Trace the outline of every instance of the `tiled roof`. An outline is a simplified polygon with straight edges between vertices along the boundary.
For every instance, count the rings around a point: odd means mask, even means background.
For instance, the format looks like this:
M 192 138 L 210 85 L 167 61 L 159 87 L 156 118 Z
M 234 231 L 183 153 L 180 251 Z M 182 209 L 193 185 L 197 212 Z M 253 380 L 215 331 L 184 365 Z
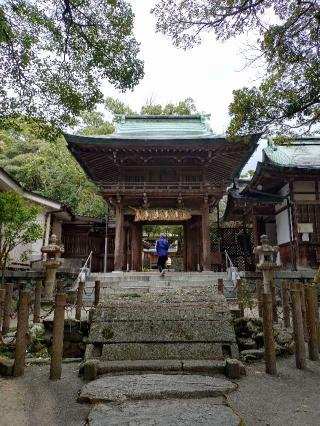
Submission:
M 263 150 L 266 157 L 266 162 L 270 163 L 277 166 L 288 167 L 305 168 L 320 169 L 320 138 L 306 138 L 302 139 L 297 139 L 286 145 L 275 145 L 271 143 Z
M 115 133 L 105 136 L 112 138 L 138 138 L 153 139 L 195 138 L 209 138 L 214 136 L 208 122 L 209 115 L 188 115 L 176 116 L 172 115 L 144 116 L 132 116 L 118 115 L 117 120 L 116 129 Z

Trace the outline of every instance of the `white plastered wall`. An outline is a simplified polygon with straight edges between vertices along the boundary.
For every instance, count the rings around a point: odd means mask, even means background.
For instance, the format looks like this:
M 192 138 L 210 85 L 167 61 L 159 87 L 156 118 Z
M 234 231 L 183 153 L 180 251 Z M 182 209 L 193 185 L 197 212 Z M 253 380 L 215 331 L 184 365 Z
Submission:
M 288 212 L 287 208 L 279 213 L 276 214 L 276 222 L 277 240 L 277 244 L 279 245 L 284 244 L 290 242 L 289 221 Z M 287 184 L 279 191 L 279 195 L 285 196 L 288 195 L 289 191 L 289 185 Z M 285 199 L 283 202 L 276 205 L 276 212 L 287 205 L 287 201 Z
M 10 254 L 12 264 L 13 263 L 31 263 L 29 262 L 41 259 L 41 248 L 43 244 L 43 236 L 35 242 L 28 244 L 19 244 Z M 38 223 L 42 226 L 43 230 L 43 234 L 44 236 L 46 221 L 46 209 L 42 209 L 44 210 L 38 214 L 36 219 Z M 27 260 L 22 260 L 21 257 L 23 253 L 27 253 Z

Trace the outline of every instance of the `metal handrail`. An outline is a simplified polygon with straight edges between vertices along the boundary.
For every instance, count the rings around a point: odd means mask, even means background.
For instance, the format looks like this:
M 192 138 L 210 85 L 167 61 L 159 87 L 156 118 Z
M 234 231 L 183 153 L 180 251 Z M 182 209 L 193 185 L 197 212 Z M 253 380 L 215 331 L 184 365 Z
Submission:
M 87 276 L 89 276 L 91 272 L 92 260 L 93 251 L 91 251 L 87 258 L 85 263 L 84 264 L 81 268 L 79 273 L 71 289 L 69 290 L 73 291 L 77 289 L 80 281 L 81 279 L 84 281 L 86 280 Z
M 234 265 L 226 249 L 225 251 L 226 269 L 227 272 L 229 268 L 230 268 L 232 272 L 234 272 L 236 277 L 235 280 L 232 279 L 233 283 L 234 284 L 233 287 L 235 290 L 237 283 L 237 279 L 239 279 L 241 278 L 238 272 L 236 267 Z M 231 277 L 232 278 L 232 275 Z

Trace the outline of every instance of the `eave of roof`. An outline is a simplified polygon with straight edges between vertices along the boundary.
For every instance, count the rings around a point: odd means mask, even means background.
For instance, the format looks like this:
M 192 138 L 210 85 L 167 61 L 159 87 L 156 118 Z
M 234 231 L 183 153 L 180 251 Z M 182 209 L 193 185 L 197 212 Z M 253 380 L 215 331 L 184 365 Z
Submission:
M 95 180 L 90 168 L 86 164 L 79 151 L 79 147 L 102 147 L 113 150 L 126 149 L 127 147 L 144 148 L 148 148 L 170 147 L 174 149 L 178 147 L 181 149 L 182 147 L 210 150 L 215 147 L 226 146 L 234 148 L 234 152 L 244 151 L 241 156 L 237 165 L 230 177 L 230 181 L 239 176 L 241 171 L 256 149 L 260 138 L 262 134 L 256 134 L 244 136 L 239 136 L 231 141 L 223 137 L 202 138 L 178 139 L 169 139 L 167 138 L 162 140 L 156 139 L 151 140 L 147 139 L 119 139 L 99 137 L 85 136 L 65 134 L 65 138 L 68 144 L 68 148 L 91 180 Z
M 243 211 L 240 212 L 236 210 L 234 203 L 236 202 L 240 202 L 240 205 L 243 205 L 243 209 L 247 204 L 258 205 L 274 205 L 282 202 L 285 197 L 277 195 L 267 193 L 260 191 L 251 190 L 244 193 L 243 190 L 237 188 L 233 188 L 228 190 L 228 195 L 226 207 L 222 220 L 225 221 L 232 220 L 236 218 L 240 218 L 243 214 Z
M 21 184 L 8 173 L 0 166 L 0 180 L 2 175 L 7 179 L 10 184 L 9 186 L 11 190 L 17 192 L 26 199 L 33 202 L 49 208 L 53 209 L 53 211 L 59 212 L 63 210 L 72 218 L 73 213 L 68 207 L 56 201 L 43 196 L 34 192 L 28 191 L 23 188 Z
M 265 157 L 265 162 L 280 167 L 311 170 L 316 169 L 320 170 L 320 137 L 315 137 L 313 138 L 297 138 L 287 144 L 279 145 L 275 145 L 270 139 L 267 147 L 263 150 Z
M 157 136 L 151 137 L 135 136 L 129 137 L 125 135 L 121 136 L 116 135 L 96 136 L 73 135 L 65 133 L 64 136 L 69 145 L 103 145 L 108 148 L 113 148 L 126 147 L 135 144 L 140 144 L 148 146 L 156 145 L 160 142 L 162 146 L 164 145 L 195 145 L 201 147 L 209 146 L 207 144 L 220 145 L 235 145 L 239 144 L 244 145 L 244 144 L 249 146 L 257 142 L 261 136 L 261 134 L 257 134 L 235 137 L 231 142 L 227 137 L 214 135 L 210 136 L 198 136 L 194 135 L 190 136 L 185 135 L 177 137 L 173 137 L 166 135 L 162 137 Z
M 233 199 L 242 201 L 246 203 L 270 204 L 274 204 L 282 202 L 284 198 L 283 196 L 267 193 L 260 191 L 252 190 L 244 192 L 237 189 L 231 189 L 228 191 L 228 195 Z

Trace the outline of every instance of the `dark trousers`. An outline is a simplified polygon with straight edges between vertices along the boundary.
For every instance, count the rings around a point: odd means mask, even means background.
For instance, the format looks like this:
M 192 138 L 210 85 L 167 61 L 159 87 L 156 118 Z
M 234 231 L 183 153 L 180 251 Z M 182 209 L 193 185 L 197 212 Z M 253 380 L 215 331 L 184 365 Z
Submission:
M 162 272 L 163 269 L 165 269 L 167 258 L 167 256 L 159 256 L 158 259 L 157 265 L 159 272 Z

